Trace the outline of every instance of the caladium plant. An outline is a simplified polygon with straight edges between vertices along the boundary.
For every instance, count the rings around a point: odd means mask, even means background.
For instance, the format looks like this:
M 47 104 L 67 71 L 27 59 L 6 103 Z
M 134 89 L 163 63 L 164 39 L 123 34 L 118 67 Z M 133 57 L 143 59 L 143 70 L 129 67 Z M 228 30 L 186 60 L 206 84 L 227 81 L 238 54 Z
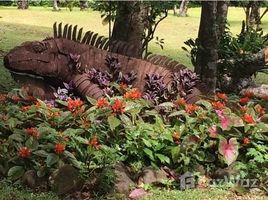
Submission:
M 231 138 L 228 140 L 227 140 L 224 138 L 222 138 L 219 143 L 219 153 L 223 156 L 224 160 L 228 166 L 229 165 L 231 164 L 237 159 L 239 152 L 238 154 L 239 145 L 236 138 Z

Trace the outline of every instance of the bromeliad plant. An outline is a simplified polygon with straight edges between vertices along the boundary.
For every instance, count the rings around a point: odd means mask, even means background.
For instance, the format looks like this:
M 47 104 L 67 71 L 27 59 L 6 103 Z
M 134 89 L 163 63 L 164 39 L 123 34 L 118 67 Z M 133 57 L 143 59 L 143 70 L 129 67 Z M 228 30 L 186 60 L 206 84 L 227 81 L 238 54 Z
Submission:
M 268 138 L 267 111 L 268 107 L 267 96 L 262 100 L 255 98 L 249 93 L 240 99 L 233 96 L 228 97 L 222 93 L 218 93 L 216 98 L 212 100 L 201 100 L 194 104 L 188 104 L 181 98 L 173 102 L 165 102 L 156 106 L 151 102 L 143 98 L 140 90 L 127 88 L 123 95 L 103 98 L 96 100 L 88 98 L 86 102 L 73 97 L 66 100 L 56 100 L 57 107 L 31 97 L 25 97 L 12 94 L 1 96 L 0 133 L 0 170 L 2 175 L 7 176 L 15 180 L 21 177 L 26 170 L 31 169 L 36 170 L 39 176 L 48 176 L 56 169 L 66 163 L 70 164 L 80 170 L 83 175 L 87 176 L 94 170 L 110 167 L 117 161 L 122 161 L 131 168 L 133 172 L 137 173 L 141 171 L 143 167 L 150 166 L 160 167 L 165 166 L 174 169 L 179 173 L 190 171 L 196 172 L 196 166 L 203 166 L 207 174 L 212 176 L 217 169 L 231 166 L 240 169 L 240 174 L 247 177 L 256 176 L 262 181 L 267 180 L 268 149 L 267 144 Z

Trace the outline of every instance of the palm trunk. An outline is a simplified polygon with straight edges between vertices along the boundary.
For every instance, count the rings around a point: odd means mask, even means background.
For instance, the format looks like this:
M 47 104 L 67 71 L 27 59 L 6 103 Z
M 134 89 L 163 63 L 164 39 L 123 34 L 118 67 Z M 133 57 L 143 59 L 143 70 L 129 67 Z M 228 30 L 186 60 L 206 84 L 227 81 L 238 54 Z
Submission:
M 53 0 L 53 11 L 59 11 L 60 10 L 58 6 L 58 0 Z

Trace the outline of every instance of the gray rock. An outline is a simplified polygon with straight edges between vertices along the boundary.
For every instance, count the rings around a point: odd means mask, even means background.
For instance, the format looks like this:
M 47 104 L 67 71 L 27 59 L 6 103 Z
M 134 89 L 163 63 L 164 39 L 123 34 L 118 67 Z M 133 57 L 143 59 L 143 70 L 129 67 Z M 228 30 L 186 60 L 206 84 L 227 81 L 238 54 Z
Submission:
M 22 177 L 22 184 L 32 189 L 35 189 L 38 185 L 38 181 L 39 183 L 37 173 L 33 170 L 29 170 L 27 171 L 26 171 Z
M 130 177 L 129 171 L 128 171 L 126 166 L 122 163 L 120 162 L 115 165 L 115 171 L 114 169 L 115 176 L 116 178 L 114 187 L 115 191 L 115 192 L 122 193 L 128 195 L 130 190 L 135 184 Z
M 50 177 L 49 180 L 50 185 L 53 191 L 54 191 L 59 195 L 67 194 L 72 192 L 76 191 L 81 188 L 83 184 L 83 180 L 79 177 L 79 171 L 70 165 L 64 165 L 53 173 Z
M 146 168 L 142 173 L 142 177 L 144 185 L 145 184 L 159 184 L 164 180 L 168 180 L 167 175 L 167 173 L 162 169 L 157 169 L 157 170 L 150 168 Z

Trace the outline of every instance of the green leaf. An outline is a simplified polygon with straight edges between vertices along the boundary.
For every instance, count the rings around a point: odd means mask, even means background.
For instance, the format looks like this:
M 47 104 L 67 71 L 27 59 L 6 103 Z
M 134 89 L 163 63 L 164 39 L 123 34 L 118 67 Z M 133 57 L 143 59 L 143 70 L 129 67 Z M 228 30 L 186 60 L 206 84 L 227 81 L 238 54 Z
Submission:
M 53 153 L 51 153 L 47 156 L 46 163 L 48 167 L 50 167 L 54 164 L 58 162 L 59 160 L 59 156 Z
M 144 151 L 144 153 L 148 155 L 150 159 L 154 161 L 155 159 L 153 155 L 153 153 L 150 149 L 146 148 L 142 151 Z
M 27 147 L 32 150 L 33 150 L 37 149 L 39 144 L 37 140 L 32 137 L 30 137 L 26 142 L 25 144 L 26 146 Z
M 158 105 L 160 107 L 166 107 L 164 108 L 168 107 L 172 107 L 170 108 L 175 107 L 174 103 L 170 102 L 165 102 Z
M 41 157 L 47 157 L 48 155 L 48 153 L 44 150 L 36 150 L 38 151 L 34 151 L 33 154 Z
M 183 115 L 187 115 L 185 111 L 183 110 L 179 110 L 181 111 L 176 111 L 170 114 L 169 117 L 177 116 L 181 115 L 185 116 Z
M 168 163 L 169 165 L 170 161 L 170 158 L 162 154 L 155 154 L 155 155 L 161 162 L 162 163 Z
M 66 101 L 58 100 L 58 99 L 54 101 L 58 103 L 59 103 L 59 104 L 64 106 L 68 106 L 68 103 Z
M 121 121 L 117 118 L 113 116 L 109 116 L 108 118 L 108 122 L 111 129 L 112 130 L 113 130 L 121 124 Z
M 24 136 L 20 134 L 13 134 L 9 136 L 9 140 L 14 140 L 18 142 L 23 142 L 24 140 Z
M 204 100 L 200 100 L 195 103 L 198 105 L 204 106 L 207 110 L 212 110 L 212 107 L 210 102 Z
M 171 150 L 171 155 L 173 162 L 177 162 L 179 158 L 180 154 L 180 150 L 179 146 L 175 146 L 177 147 L 173 147 Z
M 144 139 L 142 139 L 144 144 L 148 147 L 152 147 L 152 144 L 147 140 L 143 138 Z
M 96 105 L 97 103 L 98 102 L 94 99 L 90 97 L 86 96 L 87 101 L 92 105 Z
M 12 179 L 12 180 L 16 180 L 23 176 L 23 175 L 25 171 L 23 167 L 21 166 L 15 166 L 11 168 L 10 168 L 8 172 L 8 177 Z

